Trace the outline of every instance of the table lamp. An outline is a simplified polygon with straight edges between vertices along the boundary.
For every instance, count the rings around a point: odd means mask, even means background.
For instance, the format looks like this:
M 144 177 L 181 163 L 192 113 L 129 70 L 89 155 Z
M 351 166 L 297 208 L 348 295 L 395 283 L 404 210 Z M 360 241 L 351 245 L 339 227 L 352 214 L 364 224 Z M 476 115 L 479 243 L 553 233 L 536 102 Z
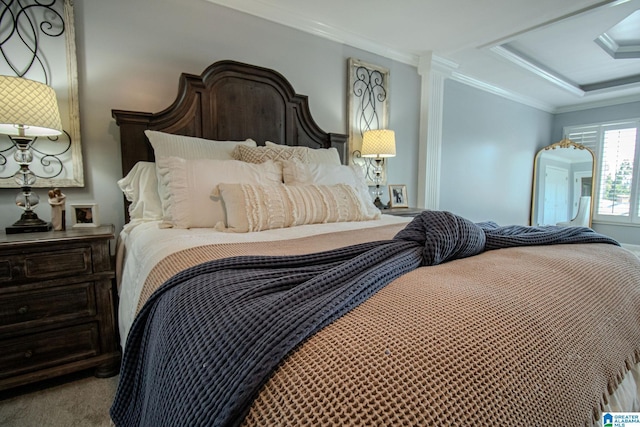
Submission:
M 7 134 L 16 148 L 14 158 L 20 168 L 14 175 L 15 182 L 20 186 L 22 191 L 16 198 L 16 205 L 24 210 L 20 219 L 11 226 L 6 228 L 6 234 L 12 234 L 26 232 L 46 231 L 51 229 L 51 224 L 39 219 L 33 209 L 39 202 L 39 197 L 31 188 L 37 179 L 36 175 L 29 169 L 29 165 L 33 159 L 31 148 L 32 143 L 40 136 L 54 136 L 62 134 L 62 126 L 55 93 L 51 87 L 42 83 L 20 77 L 6 76 L 0 76 L 0 134 Z
M 362 157 L 374 158 L 376 164 L 374 181 L 376 185 L 374 204 L 381 210 L 387 207 L 381 202 L 380 197 L 381 193 L 380 189 L 381 175 L 384 158 L 391 157 L 395 157 L 396 153 L 395 140 L 395 135 L 394 131 L 386 129 L 374 130 L 365 131 L 363 135 L 361 154 Z

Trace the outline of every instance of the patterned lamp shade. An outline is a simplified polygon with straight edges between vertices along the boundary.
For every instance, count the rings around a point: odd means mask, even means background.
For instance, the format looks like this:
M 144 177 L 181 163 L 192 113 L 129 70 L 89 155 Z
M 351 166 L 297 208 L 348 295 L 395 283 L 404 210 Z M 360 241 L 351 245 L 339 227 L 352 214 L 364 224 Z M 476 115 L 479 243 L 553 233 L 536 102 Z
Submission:
M 366 131 L 363 136 L 361 155 L 363 157 L 376 157 L 380 158 L 385 157 L 394 157 L 396 154 L 395 139 L 395 135 L 394 131 L 385 129 L 386 130 L 374 130 Z
M 62 133 L 62 126 L 55 93 L 51 87 L 45 84 L 24 78 L 9 76 L 0 76 L 0 134 L 28 137 L 58 135 Z

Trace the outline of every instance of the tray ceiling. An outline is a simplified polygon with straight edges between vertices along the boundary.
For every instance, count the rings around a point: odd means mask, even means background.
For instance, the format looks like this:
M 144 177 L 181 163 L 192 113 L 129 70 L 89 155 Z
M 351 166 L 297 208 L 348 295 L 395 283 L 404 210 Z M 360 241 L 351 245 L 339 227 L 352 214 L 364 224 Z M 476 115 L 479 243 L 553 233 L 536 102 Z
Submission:
M 309 0 L 207 0 L 211 2 L 416 66 L 422 56 L 431 55 L 452 67 L 452 77 L 495 93 L 550 112 L 558 112 L 640 100 L 640 0 L 608 1 L 573 0 L 560 2 L 556 0 L 495 0 L 491 2 L 479 2 L 475 0 L 407 0 L 392 2 L 385 0 L 325 0 L 321 2 Z

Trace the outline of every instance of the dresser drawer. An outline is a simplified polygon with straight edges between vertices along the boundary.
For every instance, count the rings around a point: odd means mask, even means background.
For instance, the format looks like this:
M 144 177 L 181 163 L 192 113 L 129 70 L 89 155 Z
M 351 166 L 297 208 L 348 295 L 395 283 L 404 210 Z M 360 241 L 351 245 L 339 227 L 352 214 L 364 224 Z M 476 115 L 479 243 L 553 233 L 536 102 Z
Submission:
M 7 260 L 0 261 L 0 282 L 19 281 L 39 279 L 47 279 L 80 275 L 92 273 L 92 253 L 90 245 L 70 248 L 58 249 L 54 251 L 38 252 L 33 252 L 26 254 L 21 254 L 9 255 Z
M 0 379 L 22 374 L 95 356 L 100 353 L 98 338 L 98 330 L 97 323 L 92 322 L 86 324 L 29 335 L 17 338 L 0 341 Z
M 94 316 L 96 312 L 96 302 L 93 281 L 71 285 L 61 286 L 36 291 L 20 292 L 9 294 L 2 298 L 2 303 L 0 307 L 0 334 L 10 329 L 34 327 L 54 322 L 62 322 L 66 320 Z

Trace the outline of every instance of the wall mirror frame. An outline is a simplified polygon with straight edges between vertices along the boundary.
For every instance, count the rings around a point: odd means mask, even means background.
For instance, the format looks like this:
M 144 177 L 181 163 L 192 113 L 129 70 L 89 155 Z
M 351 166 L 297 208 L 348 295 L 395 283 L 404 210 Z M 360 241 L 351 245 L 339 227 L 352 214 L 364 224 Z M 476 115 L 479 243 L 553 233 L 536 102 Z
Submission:
M 364 62 L 354 58 L 348 58 L 348 117 L 349 139 L 349 163 L 360 166 L 363 171 L 369 186 L 376 186 L 376 165 L 374 159 L 361 157 L 362 140 L 365 130 L 387 129 L 389 120 L 389 69 Z M 387 161 L 381 164 L 381 180 L 379 184 L 386 185 L 387 179 Z
M 0 26 L 3 30 L 0 46 L 3 55 L 0 59 L 0 74 L 27 78 L 50 85 L 56 92 L 64 133 L 57 137 L 39 137 L 32 143 L 31 150 L 34 156 L 30 168 L 38 178 L 33 186 L 38 188 L 55 187 L 84 187 L 83 161 L 81 143 L 75 34 L 73 0 L 50 0 L 46 2 L 38 0 L 23 0 L 19 2 L 13 1 L 0 3 Z M 16 183 L 13 177 L 19 166 L 14 159 L 15 145 L 7 135 L 0 135 L 0 188 L 16 188 Z
M 588 212 L 588 218 L 585 224 L 576 224 L 591 227 L 593 215 L 595 185 L 594 181 L 595 173 L 595 156 L 592 150 L 567 138 L 543 148 L 535 155 L 534 164 L 530 224 L 535 226 L 548 225 L 565 225 L 576 217 L 584 196 L 590 196 L 587 208 Z

